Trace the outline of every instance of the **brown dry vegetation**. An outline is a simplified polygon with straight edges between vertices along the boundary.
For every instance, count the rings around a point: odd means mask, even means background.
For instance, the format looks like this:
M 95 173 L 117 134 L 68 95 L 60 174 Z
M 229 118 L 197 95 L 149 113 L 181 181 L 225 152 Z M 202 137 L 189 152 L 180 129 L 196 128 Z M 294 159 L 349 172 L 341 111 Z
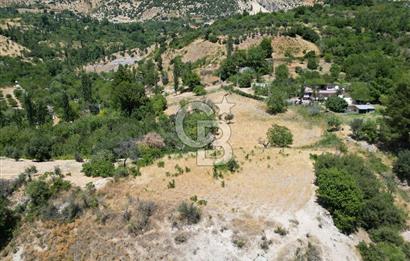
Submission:
M 1 35 L 0 36 L 0 56 L 1 56 L 22 57 L 25 51 L 28 51 L 28 49 L 21 45 Z
M 295 257 L 296 252 L 304 252 L 309 243 L 316 245 L 321 256 L 331 259 L 342 256 L 354 260 L 358 259 L 351 240 L 337 231 L 326 212 L 314 202 L 313 167 L 309 157 L 313 150 L 300 147 L 315 143 L 322 134 L 322 129 L 304 122 L 300 116 L 292 111 L 276 116 L 267 115 L 264 103 L 235 95 L 228 95 L 228 101 L 235 104 L 232 110 L 235 118 L 231 126 L 232 135 L 230 141 L 236 158 L 240 165 L 240 170 L 235 173 L 225 173 L 222 187 L 222 180 L 213 178 L 211 166 L 205 167 L 197 166 L 195 154 L 175 155 L 161 159 L 164 163 L 164 167 L 159 167 L 155 164 L 141 169 L 142 176 L 114 183 L 100 190 L 99 197 L 103 203 L 98 210 L 89 212 L 71 224 L 45 223 L 40 222 L 23 226 L 18 237 L 2 253 L 9 259 L 14 251 L 28 260 L 45 260 L 66 258 L 78 260 L 112 260 L 120 257 L 124 260 L 144 259 L 149 260 L 206 260 L 211 252 L 216 261 L 228 258 L 235 260 L 251 259 L 259 254 L 270 260 L 290 260 Z M 137 199 L 153 201 L 157 207 L 146 228 L 146 232 L 138 235 L 130 234 L 128 230 L 129 222 L 124 220 L 124 211 L 131 208 Z M 268 129 L 274 123 L 287 126 L 294 133 L 295 141 L 293 147 L 283 150 L 272 148 L 265 149 L 260 143 Z M 202 220 L 198 225 L 186 226 L 178 220 L 175 209 L 181 201 L 188 201 L 194 196 L 208 203 L 202 207 Z M 170 96 L 168 113 L 176 112 L 179 97 Z M 226 93 L 219 91 L 208 95 L 213 102 L 220 102 Z M 288 235 L 282 236 L 274 232 L 280 226 L 288 231 Z M 175 188 L 171 189 L 166 187 L 171 180 L 175 180 Z M 185 170 L 176 176 L 178 166 Z M 269 248 L 262 251 L 261 244 Z M 197 99 L 186 95 L 185 99 Z M 131 216 L 139 214 L 133 210 Z

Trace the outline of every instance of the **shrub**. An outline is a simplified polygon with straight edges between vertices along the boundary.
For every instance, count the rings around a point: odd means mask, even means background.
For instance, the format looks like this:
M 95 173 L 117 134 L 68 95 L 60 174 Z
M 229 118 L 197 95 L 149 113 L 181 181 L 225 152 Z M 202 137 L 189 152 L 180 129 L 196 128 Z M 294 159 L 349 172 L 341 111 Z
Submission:
M 395 206 L 393 196 L 387 192 L 383 192 L 382 187 L 377 178 L 369 169 L 369 167 L 363 159 L 354 155 L 348 155 L 338 156 L 327 153 L 319 156 L 314 156 L 315 161 L 316 183 L 318 186 L 319 201 L 331 214 L 337 227 L 346 233 L 351 233 L 358 225 L 367 230 L 377 229 L 385 226 L 399 230 L 405 225 L 405 215 L 403 211 Z
M 403 181 L 406 181 L 409 185 L 410 183 L 410 150 L 404 150 L 406 151 L 401 151 L 398 155 L 398 157 L 394 164 L 393 169 L 394 173 L 398 176 L 397 177 Z
M 96 155 L 90 160 L 90 161 L 82 165 L 83 166 L 82 171 L 83 172 L 84 172 L 86 176 L 91 177 L 109 177 L 113 176 L 115 169 L 114 164 L 110 161 L 112 160 L 110 156 L 108 154 L 104 153 L 100 153 Z
M 378 141 L 379 139 L 379 135 L 378 126 L 376 122 L 372 120 L 367 120 L 365 121 L 361 119 L 356 119 L 351 122 L 352 136 L 357 140 L 361 140 L 366 141 L 370 143 L 374 143 Z
M 319 203 L 325 207 L 332 214 L 335 225 L 344 232 L 349 233 L 353 232 L 357 227 L 359 223 L 359 219 L 358 217 L 364 205 L 362 192 L 352 176 L 346 172 L 333 168 L 321 170 L 317 175 L 318 195 Z
M 176 186 L 176 184 L 174 179 L 173 179 L 170 181 L 169 182 L 167 186 L 168 189 L 174 189 Z
M 52 195 L 52 193 L 48 185 L 45 181 L 41 180 L 36 180 L 29 183 L 26 188 L 26 194 L 29 196 L 31 204 L 34 206 L 45 206 L 48 200 Z
M 205 89 L 202 85 L 200 85 L 196 86 L 193 90 L 193 92 L 196 94 L 194 95 L 201 96 L 206 95 L 206 93 L 207 93 Z
M 283 126 L 280 126 L 275 124 L 273 127 L 268 130 L 267 137 L 270 144 L 277 147 L 283 147 L 281 148 L 287 147 L 293 143 L 293 136 L 289 129 Z
M 250 72 L 243 72 L 236 76 L 237 78 L 238 84 L 240 88 L 247 88 L 251 87 L 252 81 L 254 78 L 254 73 Z
M 328 131 L 337 131 L 339 130 L 342 123 L 342 121 L 336 116 L 332 115 L 332 116 L 328 118 L 327 123 L 328 127 Z
M 20 149 L 17 149 L 19 148 L 9 146 L 5 148 L 5 155 L 10 158 L 12 158 L 16 161 L 18 161 L 21 157 L 21 153 Z
M 230 160 L 224 163 L 222 163 L 214 165 L 214 172 L 218 172 L 219 170 L 224 171 L 236 172 L 240 167 L 237 161 L 233 158 L 230 159 Z
M 137 215 L 131 218 L 129 218 L 130 220 L 128 225 L 128 229 L 129 233 L 137 235 L 142 233 L 145 232 L 149 224 L 149 220 L 150 218 L 153 214 L 156 208 L 156 204 L 150 201 L 139 201 L 138 205 L 137 206 Z
M 200 221 L 201 217 L 201 212 L 199 208 L 193 203 L 182 202 L 178 207 L 177 210 L 179 212 L 179 216 L 181 220 L 183 220 L 189 224 L 196 224 Z
M 341 113 L 341 112 L 345 112 L 348 106 L 348 103 L 342 98 L 335 96 L 329 97 L 325 104 L 328 109 L 334 112 Z
M 392 244 L 383 242 L 375 244 L 371 244 L 368 246 L 363 242 L 361 242 L 358 247 L 362 257 L 363 261 L 384 261 L 388 260 L 395 261 L 403 261 L 407 260 L 406 256 L 400 248 L 400 247 L 396 246 Z
M 127 177 L 129 174 L 128 169 L 125 167 L 119 167 L 115 169 L 114 173 L 114 177 L 119 178 L 123 177 Z
M 274 114 L 285 112 L 287 110 L 286 93 L 276 88 L 272 88 L 270 96 L 268 98 L 267 102 L 268 112 Z
M 280 226 L 276 227 L 278 228 L 275 228 L 274 232 L 282 236 L 284 236 L 288 234 L 288 231 L 284 228 Z
M 384 226 L 389 226 L 394 228 L 399 229 L 403 227 L 405 223 L 405 215 L 402 210 L 401 210 L 394 205 L 394 201 L 393 196 L 386 192 L 380 192 L 368 200 L 367 200 L 364 208 L 361 214 L 361 222 L 363 227 L 367 229 L 378 228 Z
M 311 70 L 316 70 L 318 67 L 318 62 L 316 58 L 314 57 L 309 57 L 308 60 L 307 68 Z
M 390 227 L 379 227 L 381 228 L 371 230 L 369 234 L 373 242 L 377 243 L 381 242 L 385 242 L 390 243 L 396 245 L 401 245 L 405 242 L 399 233 L 398 230 Z
M 0 249 L 11 239 L 14 228 L 15 227 L 17 222 L 17 218 L 14 214 L 13 211 L 8 208 L 8 203 L 5 199 L 0 196 Z
M 26 148 L 26 152 L 29 157 L 36 160 L 41 161 L 39 162 L 50 160 L 52 156 L 51 157 L 52 151 L 52 143 L 48 137 L 44 136 L 34 136 L 30 141 Z

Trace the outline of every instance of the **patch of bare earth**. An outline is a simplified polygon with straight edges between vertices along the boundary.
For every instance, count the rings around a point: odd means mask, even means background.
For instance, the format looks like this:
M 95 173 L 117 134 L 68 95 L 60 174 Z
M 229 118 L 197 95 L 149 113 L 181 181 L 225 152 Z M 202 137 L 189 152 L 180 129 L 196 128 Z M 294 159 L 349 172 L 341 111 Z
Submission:
M 300 148 L 315 143 L 322 134 L 322 129 L 310 125 L 292 111 L 277 116 L 267 115 L 264 103 L 235 95 L 228 95 L 227 99 L 236 106 L 231 110 L 235 117 L 231 125 L 231 144 L 240 167 L 238 173 L 224 173 L 224 181 L 214 178 L 212 166 L 197 166 L 195 154 L 173 155 L 162 159 L 164 166 L 160 167 L 156 164 L 141 169 L 142 176 L 125 180 L 106 187 L 99 192 L 104 204 L 96 215 L 89 213 L 70 224 L 44 223 L 39 222 L 22 228 L 20 234 L 14 241 L 15 251 L 19 250 L 27 260 L 68 258 L 79 260 L 111 260 L 119 257 L 123 260 L 268 260 L 294 260 L 298 256 L 313 252 L 324 260 L 360 260 L 352 239 L 340 233 L 333 224 L 330 215 L 316 203 L 313 166 L 309 154 L 321 152 Z M 157 206 L 147 225 L 145 232 L 137 235 L 128 232 L 130 222 L 124 218 L 125 211 L 135 204 L 137 199 L 153 201 Z M 288 149 L 264 148 L 259 141 L 265 138 L 267 130 L 275 123 L 287 126 L 294 134 L 294 145 Z M 189 201 L 193 196 L 206 201 L 206 206 L 202 206 L 202 219 L 198 225 L 183 225 L 176 217 L 176 208 L 181 201 Z M 219 91 L 206 96 L 213 102 L 220 102 L 226 93 Z M 169 113 L 177 111 L 178 97 L 169 96 Z M 175 188 L 168 188 L 171 181 L 175 181 Z M 178 174 L 178 166 L 185 171 Z M 278 227 L 284 231 L 281 236 Z M 139 214 L 132 211 L 131 216 Z M 187 99 L 199 99 L 194 96 Z
M 118 52 L 106 57 L 105 58 L 94 63 L 86 65 L 83 69 L 87 72 L 93 72 L 98 73 L 116 71 L 120 65 L 125 66 L 125 65 L 136 68 L 138 62 L 146 58 L 152 51 L 154 47 L 151 47 L 146 50 L 133 49 L 123 52 Z
M 0 35 L 0 56 L 20 57 L 22 57 L 23 56 L 25 51 L 28 51 L 28 49 L 21 45 L 17 43 L 2 35 Z
M 87 177 L 81 172 L 82 168 L 82 163 L 77 162 L 73 160 L 58 160 L 46 162 L 36 162 L 29 160 L 22 160 L 16 161 L 12 159 L 2 157 L 0 160 L 0 179 L 14 179 L 28 167 L 35 166 L 39 174 L 40 175 L 46 172 L 53 172 L 58 166 L 61 170 L 64 175 L 64 179 L 70 181 L 73 185 L 81 187 L 85 187 L 87 183 L 92 182 L 102 183 L 103 178 L 97 178 Z

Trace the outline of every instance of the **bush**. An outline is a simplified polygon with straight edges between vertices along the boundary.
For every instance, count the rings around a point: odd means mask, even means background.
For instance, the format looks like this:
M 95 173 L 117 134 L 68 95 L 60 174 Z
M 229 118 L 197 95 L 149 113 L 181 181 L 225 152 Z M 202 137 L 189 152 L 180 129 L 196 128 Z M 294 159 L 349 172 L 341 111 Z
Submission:
M 401 229 L 405 223 L 405 215 L 402 210 L 401 210 L 394 205 L 394 198 L 389 193 L 385 192 L 380 192 L 368 200 L 367 200 L 364 208 L 361 214 L 361 222 L 363 227 L 367 229 L 377 228 L 385 226 L 393 227 L 397 229 Z
M 5 156 L 11 158 L 12 158 L 16 161 L 18 161 L 21 157 L 21 151 L 17 148 L 15 147 L 9 146 L 5 148 Z
M 394 261 L 403 261 L 408 260 L 403 252 L 399 247 L 392 244 L 387 243 L 383 242 L 375 244 L 371 244 L 368 246 L 363 242 L 361 242 L 358 247 L 360 252 L 363 259 L 363 261 L 387 261 L 385 260 Z
M 240 88 L 247 88 L 251 87 L 252 83 L 252 81 L 254 78 L 254 73 L 250 72 L 243 72 L 236 76 L 237 78 L 238 84 Z
M 285 93 L 282 91 L 275 88 L 272 88 L 272 90 L 270 95 L 268 98 L 267 102 L 268 112 L 273 114 L 282 113 L 286 111 L 287 110 L 286 93 Z
M 316 58 L 314 57 L 309 57 L 308 60 L 307 68 L 311 70 L 316 70 L 318 67 L 318 62 Z
M 193 92 L 196 94 L 194 95 L 201 96 L 206 95 L 206 93 L 207 93 L 205 89 L 202 85 L 200 85 L 196 86 L 193 90 Z
M 325 106 L 326 104 L 326 108 L 334 112 L 340 113 L 345 112 L 348 106 L 348 103 L 342 98 L 335 96 L 333 96 L 327 99 Z
M 128 226 L 129 233 L 136 235 L 138 235 L 145 232 L 150 222 L 149 221 L 150 218 L 153 214 L 156 208 L 156 204 L 150 201 L 139 201 L 138 205 L 137 206 L 137 215 L 126 219 L 130 219 Z
M 112 158 L 106 153 L 100 153 L 96 155 L 90 160 L 91 161 L 84 164 L 83 165 L 82 172 L 84 172 L 86 176 L 91 177 L 112 177 L 114 174 L 115 168 L 113 163 L 112 162 Z
M 36 134 L 30 141 L 26 148 L 26 152 L 29 157 L 36 160 L 41 161 L 39 162 L 50 160 L 52 156 L 52 143 L 48 137 L 42 135 L 38 136 Z
M 410 186 L 410 150 L 404 150 L 406 151 L 401 151 L 398 155 L 398 157 L 394 164 L 393 169 L 394 173 L 398 176 L 397 177 L 403 181 L 406 181 Z
M 368 230 L 372 230 L 387 226 L 398 230 L 404 227 L 405 223 L 405 215 L 403 211 L 395 206 L 393 196 L 387 192 L 383 192 L 382 187 L 377 178 L 369 169 L 369 167 L 363 159 L 354 155 L 348 155 L 338 156 L 327 153 L 319 156 L 314 156 L 315 162 L 315 171 L 317 178 L 316 182 L 318 186 L 319 202 L 331 213 L 335 223 L 343 232 L 348 233 L 352 232 L 356 227 L 360 226 Z
M 375 229 L 370 231 L 370 238 L 371 238 L 373 242 L 377 243 L 381 242 L 385 242 L 393 244 L 398 246 L 403 244 L 405 242 L 404 241 L 400 234 L 398 230 L 390 227 L 381 227 L 377 229 Z
M 379 139 L 379 133 L 378 126 L 376 122 L 372 120 L 367 120 L 365 121 L 361 119 L 356 119 L 351 122 L 350 127 L 351 125 L 352 133 L 353 137 L 357 140 L 361 140 L 366 141 L 370 143 L 376 143 Z
M 36 207 L 39 206 L 44 206 L 52 195 L 52 193 L 48 185 L 45 181 L 41 180 L 36 180 L 29 183 L 26 188 L 26 194 L 29 196 L 31 204 Z
M 177 210 L 179 212 L 179 216 L 181 220 L 183 220 L 189 224 L 196 224 L 200 221 L 201 217 L 201 212 L 199 208 L 193 203 L 182 202 L 178 207 Z
M 275 124 L 273 127 L 268 130 L 267 137 L 270 144 L 277 147 L 283 147 L 281 148 L 287 147 L 293 143 L 293 136 L 289 129 L 283 126 L 280 126 Z
M 328 118 L 327 123 L 328 127 L 328 131 L 337 131 L 339 130 L 342 123 L 342 121 L 336 116 L 332 115 L 332 116 Z
M 119 167 L 115 169 L 114 173 L 114 177 L 118 178 L 127 177 L 129 174 L 128 169 L 125 167 Z
M 16 225 L 17 221 L 17 217 L 14 215 L 13 211 L 8 208 L 8 204 L 6 200 L 0 196 L 0 251 L 7 242 L 11 239 L 13 231 Z
M 333 168 L 332 168 L 319 171 L 316 182 L 319 188 L 318 191 L 318 197 L 319 203 L 329 211 L 333 217 L 335 225 L 343 232 L 348 233 L 354 232 L 359 223 L 359 215 L 364 205 L 363 194 L 353 177 L 346 172 Z

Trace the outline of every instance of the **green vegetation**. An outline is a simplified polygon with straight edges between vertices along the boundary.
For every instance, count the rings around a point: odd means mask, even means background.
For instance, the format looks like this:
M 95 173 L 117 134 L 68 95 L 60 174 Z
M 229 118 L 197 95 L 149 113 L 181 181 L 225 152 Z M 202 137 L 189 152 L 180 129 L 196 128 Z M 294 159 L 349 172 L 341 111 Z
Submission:
M 327 119 L 328 131 L 338 131 L 340 129 L 342 122 L 340 118 L 335 115 L 332 115 Z
M 271 87 L 271 92 L 267 100 L 267 102 L 268 112 L 273 114 L 282 113 L 286 111 L 287 109 L 287 103 L 286 99 L 287 97 L 286 93 L 278 88 Z
M 326 102 L 326 108 L 334 112 L 341 113 L 341 112 L 345 112 L 348 106 L 347 102 L 342 98 L 335 96 L 331 96 Z
M 12 233 L 16 225 L 17 220 L 13 211 L 9 208 L 7 200 L 1 196 L 0 197 L 0 249 L 11 239 L 12 235 Z
M 403 181 L 406 181 L 409 185 L 410 183 L 410 152 L 409 150 L 405 150 L 400 152 L 396 161 L 394 164 L 393 169 L 394 173 Z
M 353 137 L 357 140 L 362 140 L 366 141 L 370 143 L 375 143 L 379 141 L 380 139 L 380 133 L 376 121 L 372 120 L 354 119 L 351 123 L 350 125 L 352 130 Z
M 222 80 L 230 79 L 233 82 L 238 81 L 240 87 L 250 87 L 250 83 L 252 79 L 256 78 L 256 74 L 266 74 L 271 72 L 271 64 L 267 59 L 271 56 L 272 52 L 272 48 L 269 39 L 264 39 L 260 45 L 251 48 L 247 50 L 239 50 L 235 52 L 225 60 L 222 62 L 219 74 L 220 74 Z
M 178 207 L 177 210 L 179 214 L 179 218 L 183 221 L 190 225 L 199 223 L 199 222 L 201 218 L 201 212 L 199 208 L 193 203 L 182 202 Z
M 293 136 L 289 129 L 283 126 L 280 126 L 275 124 L 268 130 L 267 137 L 268 140 L 270 145 L 283 148 L 287 147 L 293 143 Z
M 398 232 L 405 226 L 405 216 L 404 212 L 395 206 L 393 197 L 379 181 L 375 175 L 370 171 L 363 159 L 353 155 L 338 156 L 329 154 L 325 154 L 318 156 L 314 156 L 315 161 L 315 170 L 317 178 L 316 183 L 318 187 L 318 201 L 330 212 L 337 227 L 345 233 L 353 233 L 357 228 L 362 227 L 370 232 L 371 238 L 375 241 L 368 246 L 364 243 L 359 244 L 359 248 L 364 260 L 406 260 L 408 253 L 408 245 L 404 244 Z M 394 259 L 395 255 L 398 259 Z

